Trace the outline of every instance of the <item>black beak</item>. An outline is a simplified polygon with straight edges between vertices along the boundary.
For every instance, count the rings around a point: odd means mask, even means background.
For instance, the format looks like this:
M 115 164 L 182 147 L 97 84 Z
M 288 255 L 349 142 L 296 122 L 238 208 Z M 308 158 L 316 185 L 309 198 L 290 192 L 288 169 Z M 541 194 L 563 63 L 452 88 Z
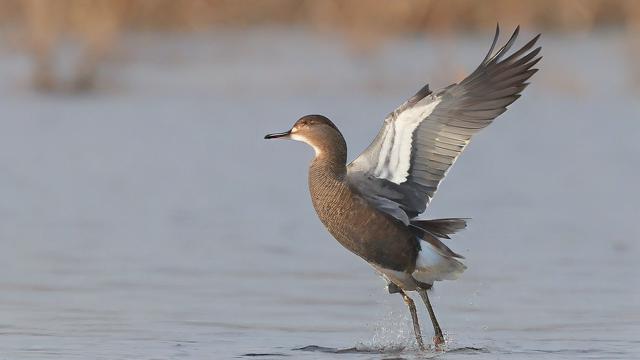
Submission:
M 274 133 L 265 135 L 264 139 L 272 139 L 284 137 L 288 137 L 291 133 L 291 130 L 288 131 L 280 133 Z

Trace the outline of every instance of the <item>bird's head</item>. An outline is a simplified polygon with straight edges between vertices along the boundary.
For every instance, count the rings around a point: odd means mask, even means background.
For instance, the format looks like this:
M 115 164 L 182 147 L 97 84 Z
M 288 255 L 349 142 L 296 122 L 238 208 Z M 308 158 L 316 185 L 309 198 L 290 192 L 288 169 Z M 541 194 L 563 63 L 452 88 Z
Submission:
M 306 115 L 298 120 L 289 131 L 278 133 L 269 134 L 264 137 L 266 139 L 289 139 L 304 142 L 311 146 L 315 151 L 317 156 L 324 152 L 328 148 L 334 148 L 344 146 L 344 140 L 339 130 L 327 117 L 320 115 Z

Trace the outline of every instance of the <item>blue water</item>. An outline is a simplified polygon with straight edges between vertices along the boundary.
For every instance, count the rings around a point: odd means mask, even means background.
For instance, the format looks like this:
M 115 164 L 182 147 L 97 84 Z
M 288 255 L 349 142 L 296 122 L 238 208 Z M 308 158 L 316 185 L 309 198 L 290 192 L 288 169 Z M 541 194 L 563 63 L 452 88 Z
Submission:
M 344 132 L 353 158 L 371 141 L 386 114 L 428 81 L 434 89 L 460 79 L 483 57 L 492 34 L 390 40 L 371 52 L 356 50 L 332 35 L 314 35 L 299 31 L 268 30 L 248 32 L 222 32 L 188 36 L 129 35 L 118 49 L 118 56 L 104 67 L 100 90 L 88 95 L 36 94 L 24 86 L 29 62 L 22 55 L 4 49 L 0 61 L 0 359 L 121 359 L 236 358 L 376 359 L 459 358 L 491 359 L 640 358 L 640 228 L 640 166 L 640 89 L 630 73 L 639 62 L 626 52 L 630 40 L 620 33 L 542 37 L 544 59 L 524 96 L 469 146 L 437 193 L 428 214 L 433 217 L 472 217 L 470 228 L 447 243 L 464 257 L 469 268 L 459 281 L 438 283 L 431 297 L 448 340 L 447 353 L 419 352 L 415 348 L 410 319 L 399 295 L 390 295 L 366 263 L 343 250 L 325 231 L 313 212 L 306 187 L 306 169 L 313 152 L 300 143 L 262 141 L 264 133 L 286 130 L 301 114 L 327 114 Z M 432 333 L 425 310 L 419 307 L 426 342 Z

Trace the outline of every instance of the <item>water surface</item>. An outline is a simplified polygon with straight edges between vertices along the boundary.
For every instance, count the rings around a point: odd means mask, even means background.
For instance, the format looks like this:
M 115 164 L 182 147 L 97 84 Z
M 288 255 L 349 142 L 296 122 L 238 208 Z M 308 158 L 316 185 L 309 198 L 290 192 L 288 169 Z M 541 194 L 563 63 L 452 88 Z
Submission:
M 525 358 L 636 358 L 640 357 L 639 210 L 640 99 L 627 74 L 634 61 L 626 57 L 624 37 L 616 33 L 544 38 L 542 69 L 520 100 L 492 126 L 478 136 L 444 182 L 428 212 L 429 217 L 472 217 L 471 227 L 447 243 L 465 257 L 469 268 L 459 281 L 438 283 L 431 297 L 448 339 L 448 353 L 418 353 L 415 348 L 410 320 L 400 296 L 386 294 L 383 283 L 364 262 L 344 250 L 326 233 L 312 210 L 306 186 L 306 170 L 313 151 L 299 143 L 262 141 L 264 133 L 286 130 L 301 114 L 322 113 L 334 119 L 347 138 L 352 159 L 372 140 L 385 115 L 427 81 L 436 89 L 471 71 L 483 55 L 492 35 L 456 38 L 451 42 L 420 38 L 391 41 L 372 53 L 360 53 L 334 38 L 275 30 L 182 37 L 135 37 L 125 42 L 122 59 L 105 69 L 106 86 L 92 96 L 37 95 L 21 86 L 29 62 L 15 53 L 4 53 L 0 60 L 0 200 L 0 357 L 8 359 L 63 359 L 294 358 L 308 359 Z M 432 331 L 425 310 L 419 307 L 426 341 Z

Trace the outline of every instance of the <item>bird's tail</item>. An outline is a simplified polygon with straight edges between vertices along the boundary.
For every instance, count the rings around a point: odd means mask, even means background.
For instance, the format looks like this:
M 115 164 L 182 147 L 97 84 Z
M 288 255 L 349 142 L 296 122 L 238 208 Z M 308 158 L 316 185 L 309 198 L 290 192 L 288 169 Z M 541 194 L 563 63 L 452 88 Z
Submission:
M 464 257 L 456 253 L 439 240 L 443 238 L 449 239 L 449 236 L 465 228 L 468 219 L 458 218 L 450 218 L 448 219 L 418 220 L 412 220 L 411 225 L 416 236 L 420 238 L 421 249 L 418 256 L 416 264 L 416 269 L 412 275 L 415 279 L 424 284 L 431 285 L 434 281 L 449 280 L 456 279 L 467 267 L 456 259 L 463 259 Z
M 468 218 L 446 218 L 444 219 L 416 220 L 411 220 L 410 224 L 414 227 L 430 233 L 434 236 L 441 238 L 450 239 L 449 235 L 459 232 L 467 227 Z

